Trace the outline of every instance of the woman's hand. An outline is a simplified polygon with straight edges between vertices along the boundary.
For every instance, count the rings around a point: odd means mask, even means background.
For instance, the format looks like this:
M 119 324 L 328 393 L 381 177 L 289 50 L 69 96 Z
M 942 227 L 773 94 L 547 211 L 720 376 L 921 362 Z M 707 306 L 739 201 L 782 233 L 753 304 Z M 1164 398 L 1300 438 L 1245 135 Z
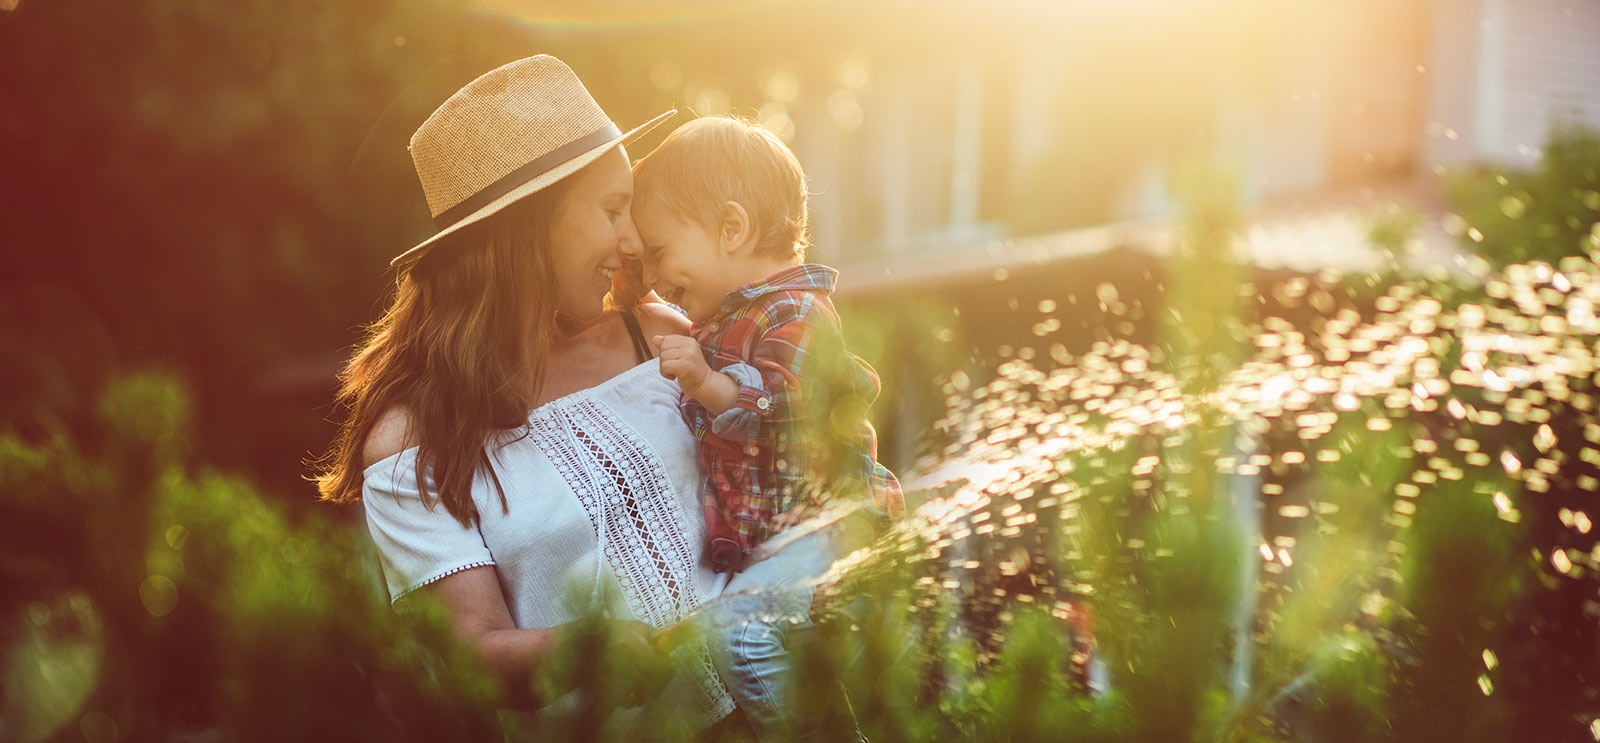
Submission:
M 654 641 L 657 630 L 641 622 L 629 620 L 611 620 L 612 640 L 610 652 L 621 698 L 626 706 L 636 706 L 654 700 L 677 671 L 670 659 L 657 650 Z
M 605 704 L 626 707 L 638 706 L 650 702 L 659 694 L 677 670 L 671 660 L 655 648 L 656 630 L 639 621 L 590 618 L 563 625 L 560 629 L 552 665 L 547 666 L 541 689 L 544 698 L 552 698 L 573 689 Z

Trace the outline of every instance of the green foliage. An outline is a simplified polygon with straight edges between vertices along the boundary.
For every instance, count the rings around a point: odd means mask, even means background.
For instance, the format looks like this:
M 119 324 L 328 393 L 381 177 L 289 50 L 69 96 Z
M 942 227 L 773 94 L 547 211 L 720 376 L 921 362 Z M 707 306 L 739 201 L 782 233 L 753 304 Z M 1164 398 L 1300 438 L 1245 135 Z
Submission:
M 5 740 L 75 740 L 81 728 L 113 732 L 123 740 L 161 740 L 189 732 L 211 730 L 228 740 L 343 739 L 431 740 L 481 736 L 494 728 L 491 702 L 499 693 L 451 638 L 446 618 L 436 606 L 402 617 L 375 588 L 373 558 L 360 533 L 317 517 L 299 525 L 237 478 L 184 472 L 181 456 L 186 400 L 178 384 L 158 375 L 137 375 L 110 388 L 101 400 L 108 436 L 93 457 L 60 440 L 33 446 L 11 435 L 0 436 L 0 492 L 4 492 L 1 577 L 10 588 L 1 607 L 7 627 Z
M 1523 669 L 1550 649 L 1512 649 L 1517 610 L 1545 587 L 1537 564 L 1523 553 L 1524 529 L 1508 521 L 1496 494 L 1520 492 L 1521 482 L 1500 477 L 1459 478 L 1397 497 L 1417 471 L 1415 440 L 1431 436 L 1425 415 L 1375 435 L 1357 415 L 1327 435 L 1337 457 L 1284 494 L 1315 514 L 1295 530 L 1293 571 L 1257 582 L 1241 571 L 1257 540 L 1233 516 L 1240 491 L 1211 466 L 1233 426 L 1226 421 L 1188 426 L 1158 439 L 1134 437 L 1111 449 L 1068 452 L 1018 480 L 974 494 L 958 487 L 920 497 L 934 505 L 971 503 L 889 534 L 819 593 L 816 628 L 798 634 L 798 709 L 835 731 L 858 724 L 871 740 L 1414 740 L 1445 731 L 1462 740 L 1503 740 L 1522 723 L 1504 695 L 1529 686 Z M 238 478 L 185 470 L 185 399 L 176 383 L 158 375 L 135 375 L 103 395 L 106 437 L 90 455 L 61 438 L 36 444 L 0 436 L 0 467 L 7 583 L 4 727 L 8 740 L 65 740 L 114 729 L 122 739 L 165 740 L 206 733 L 226 739 L 478 739 L 503 729 L 516 740 L 634 740 L 647 732 L 675 740 L 694 737 L 677 709 L 613 715 L 652 683 L 645 668 L 622 656 L 600 622 L 575 625 L 535 683 L 546 691 L 577 688 L 575 713 L 529 717 L 496 713 L 507 699 L 470 653 L 454 645 L 443 609 L 421 597 L 407 613 L 390 610 L 361 528 L 316 518 L 296 523 Z M 1260 596 L 1246 641 L 1254 648 L 1242 696 L 1228 681 L 1240 651 L 1234 633 L 1243 596 Z M 1111 686 L 1086 689 L 1076 665 L 1086 625 Z M 1057 404 L 1024 384 L 979 391 L 1026 407 Z M 1038 515 L 1013 533 L 973 531 L 1017 515 Z M 1128 475 L 1153 453 L 1160 461 L 1142 484 Z M 1091 626 L 1065 620 L 1080 611 L 1094 615 Z
M 1296 326 L 1241 301 L 1245 268 L 1228 261 L 1226 183 L 1200 178 L 1212 201 L 1196 202 L 1176 254 L 1154 349 L 1100 339 L 1080 358 L 1053 351 L 1054 377 L 1017 358 L 998 365 L 988 383 L 952 379 L 942 391 L 961 404 L 939 426 L 938 451 L 991 455 L 1003 471 L 991 480 L 910 494 L 925 509 L 847 560 L 818 592 L 815 627 L 796 632 L 797 709 L 830 732 L 857 726 L 875 741 L 1270 741 L 1583 739 L 1600 706 L 1593 684 L 1597 547 L 1590 515 L 1598 457 L 1589 297 L 1600 278 L 1590 258 L 1512 267 L 1479 283 L 1373 275 L 1320 284 L 1293 277 L 1319 315 Z M 0 683 L 0 740 L 247 740 L 619 740 L 694 738 L 683 711 L 652 706 L 616 715 L 661 683 L 660 667 L 593 620 L 572 626 L 532 683 L 547 698 L 574 688 L 570 715 L 501 713 L 515 699 L 452 634 L 446 612 L 423 593 L 399 613 L 390 608 L 363 528 L 318 514 L 297 520 L 243 479 L 190 466 L 195 411 L 181 384 L 160 373 L 123 376 L 99 396 L 90 433 L 0 434 Z M 1326 368 L 1373 386 L 1330 409 L 1252 376 Z M 1324 366 L 1344 344 L 1319 337 L 1335 320 L 1373 330 L 1364 365 Z M 891 322 L 853 324 L 852 347 L 890 361 L 907 342 Z M 1118 416 L 1151 401 L 1181 403 L 1147 426 Z M 913 349 L 946 368 L 975 363 L 952 348 Z M 937 335 L 950 317 L 927 311 L 933 304 L 900 307 Z M 1112 311 L 1132 301 L 1104 283 L 1093 298 Z M 1417 357 L 1384 372 L 1381 359 Z M 1259 297 L 1291 295 L 1270 284 Z
M 1455 740 L 1497 741 L 1515 737 L 1512 714 L 1504 705 L 1481 703 L 1493 690 L 1483 656 L 1516 620 L 1513 603 L 1531 578 L 1527 563 L 1514 553 L 1515 527 L 1500 520 L 1490 497 L 1500 484 L 1490 481 L 1437 489 L 1418 508 L 1414 522 L 1401 543 L 1409 556 L 1401 567 L 1401 594 L 1395 597 L 1406 612 L 1393 623 L 1411 659 L 1427 659 L 1427 665 L 1397 664 L 1394 681 L 1399 692 L 1388 697 L 1395 733 L 1400 739 L 1414 739 L 1448 730 Z
M 1463 246 L 1498 267 L 1535 261 L 1557 264 L 1562 257 L 1591 255 L 1600 247 L 1591 240 L 1591 232 L 1600 220 L 1600 131 L 1580 123 L 1558 123 L 1552 127 L 1537 168 L 1525 173 L 1492 166 L 1456 175 L 1446 182 L 1445 200 L 1465 222 L 1456 224 Z
M 1421 215 L 1415 209 L 1404 209 L 1392 204 L 1392 208 L 1373 217 L 1369 226 L 1368 239 L 1372 245 L 1384 251 L 1391 257 L 1397 257 L 1404 253 L 1408 243 L 1421 223 Z

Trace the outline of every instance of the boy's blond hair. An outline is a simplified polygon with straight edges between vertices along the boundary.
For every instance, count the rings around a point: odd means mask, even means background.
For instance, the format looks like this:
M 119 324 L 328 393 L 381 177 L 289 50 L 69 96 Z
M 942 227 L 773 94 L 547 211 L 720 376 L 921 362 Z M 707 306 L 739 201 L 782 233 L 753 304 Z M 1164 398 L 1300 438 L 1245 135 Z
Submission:
M 653 203 L 711 231 L 717 231 L 725 202 L 735 201 L 745 208 L 759 234 L 755 254 L 802 260 L 808 245 L 808 212 L 805 174 L 796 156 L 774 133 L 747 119 L 715 115 L 692 120 L 674 130 L 659 147 L 633 165 L 636 210 Z

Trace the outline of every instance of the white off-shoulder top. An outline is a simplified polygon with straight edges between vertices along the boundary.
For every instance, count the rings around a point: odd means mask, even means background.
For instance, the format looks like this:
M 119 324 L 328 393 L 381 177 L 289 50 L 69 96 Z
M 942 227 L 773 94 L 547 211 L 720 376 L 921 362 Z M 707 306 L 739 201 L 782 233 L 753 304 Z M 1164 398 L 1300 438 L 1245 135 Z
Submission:
M 422 505 L 415 477 L 416 447 L 370 465 L 365 471 L 363 498 L 370 533 L 378 549 L 391 600 L 449 575 L 475 566 L 495 565 L 510 612 L 518 628 L 554 627 L 580 618 L 598 603 L 609 616 L 665 627 L 719 593 L 726 581 L 704 560 L 705 526 L 698 496 L 702 475 L 693 440 L 678 411 L 679 387 L 658 374 L 656 361 L 647 361 L 602 383 L 540 406 L 529 414 L 526 427 L 503 432 L 485 448 L 505 494 L 507 511 L 486 472 L 478 475 L 471 492 L 480 518 L 475 527 L 463 528 L 435 498 L 431 511 Z M 734 706 L 702 647 L 687 644 L 674 655 L 680 671 L 659 702 L 699 708 L 707 725 L 725 716 Z

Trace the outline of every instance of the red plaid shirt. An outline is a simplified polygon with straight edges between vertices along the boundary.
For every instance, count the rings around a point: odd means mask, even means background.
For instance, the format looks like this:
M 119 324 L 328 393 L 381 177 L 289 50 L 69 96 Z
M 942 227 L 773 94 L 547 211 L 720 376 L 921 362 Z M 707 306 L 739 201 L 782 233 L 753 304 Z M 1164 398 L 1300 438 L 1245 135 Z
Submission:
M 687 394 L 681 398 L 681 411 L 697 441 L 708 477 L 703 497 L 713 565 L 720 571 L 739 572 L 754 547 L 779 530 L 774 521 L 797 507 L 814 506 L 826 498 L 868 496 L 879 510 L 898 517 L 904 509 L 899 483 L 892 473 L 876 461 L 876 435 L 865 414 L 880 391 L 879 377 L 867 363 L 846 351 L 840 321 L 830 299 L 839 272 L 825 265 L 809 264 L 789 268 L 728 294 L 717 316 L 690 331 L 703 348 L 712 369 L 732 376 L 741 385 L 734 406 L 716 416 Z

